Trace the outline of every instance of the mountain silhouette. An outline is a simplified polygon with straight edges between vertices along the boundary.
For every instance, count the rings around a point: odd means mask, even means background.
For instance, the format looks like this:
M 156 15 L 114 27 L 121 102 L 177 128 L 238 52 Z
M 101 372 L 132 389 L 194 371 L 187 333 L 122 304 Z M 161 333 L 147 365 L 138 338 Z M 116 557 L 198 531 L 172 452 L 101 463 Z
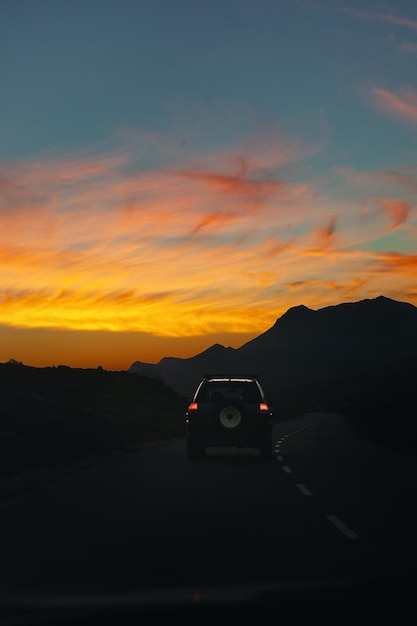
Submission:
M 376 298 L 325 307 L 315 311 L 303 305 L 293 307 L 280 317 L 270 329 L 236 349 L 216 344 L 190 358 L 165 357 L 156 364 L 134 362 L 127 371 L 146 376 L 160 378 L 182 396 L 191 396 L 204 374 L 257 374 L 269 397 L 276 397 L 284 390 L 322 383 L 329 380 L 347 380 L 382 368 L 393 367 L 415 357 L 417 353 L 417 306 L 380 296 Z

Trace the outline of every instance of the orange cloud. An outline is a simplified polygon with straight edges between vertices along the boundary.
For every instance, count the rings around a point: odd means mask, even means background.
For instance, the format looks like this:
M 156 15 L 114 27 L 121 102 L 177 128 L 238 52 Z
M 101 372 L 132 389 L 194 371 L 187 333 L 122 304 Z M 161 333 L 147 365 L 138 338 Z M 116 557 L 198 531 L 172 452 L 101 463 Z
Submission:
M 390 219 L 390 228 L 398 228 L 407 221 L 407 237 L 413 237 L 412 195 L 416 193 L 416 179 L 406 169 L 385 173 L 338 172 L 338 181 L 349 175 L 349 196 L 326 195 L 324 186 L 283 177 L 281 168 L 298 157 L 295 142 L 289 142 L 286 162 L 285 142 L 273 134 L 269 139 L 265 137 L 192 161 L 158 169 L 140 168 L 138 154 L 130 147 L 98 156 L 84 155 L 27 162 L 4 163 L 0 172 L 0 323 L 15 328 L 44 328 L 145 333 L 173 338 L 231 333 L 241 336 L 265 331 L 289 306 L 302 303 L 313 308 L 331 303 L 353 294 L 369 298 L 370 286 L 378 293 L 392 294 L 392 276 L 397 288 L 409 293 L 414 285 L 409 266 L 392 264 L 381 274 L 379 267 L 388 261 L 367 249 L 374 239 L 386 234 L 386 214 Z M 369 214 L 362 198 L 364 188 L 369 192 Z M 300 159 L 310 152 L 300 147 L 298 154 Z M 351 199 L 353 188 L 360 190 L 359 197 Z M 383 195 L 374 193 L 383 184 Z
M 220 227 L 226 223 L 235 220 L 235 212 L 227 211 L 222 213 L 221 212 L 206 214 L 200 221 L 190 232 L 189 235 L 193 236 L 202 230 L 208 227 Z
M 328 247 L 333 243 L 335 234 L 337 217 L 333 216 L 329 220 L 327 226 L 318 228 L 315 233 L 315 237 L 320 245 L 323 247 Z
M 257 249 L 257 258 L 264 260 L 271 260 L 275 259 L 283 254 L 284 252 L 289 250 L 296 240 L 291 239 L 287 241 L 280 241 L 276 238 L 271 238 L 267 237 L 264 241 Z
M 405 272 L 408 276 L 416 278 L 417 274 L 417 255 L 408 255 L 395 252 L 386 252 L 380 254 L 379 257 L 378 271 L 383 272 Z

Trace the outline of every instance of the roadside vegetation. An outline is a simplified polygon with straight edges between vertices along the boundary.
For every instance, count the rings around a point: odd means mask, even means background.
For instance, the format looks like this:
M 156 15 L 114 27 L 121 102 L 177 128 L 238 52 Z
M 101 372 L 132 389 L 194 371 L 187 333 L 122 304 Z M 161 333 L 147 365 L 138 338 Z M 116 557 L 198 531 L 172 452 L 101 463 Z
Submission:
M 178 438 L 184 436 L 184 425 L 185 401 L 161 381 L 122 371 L 111 372 L 101 369 L 74 369 L 64 366 L 41 368 L 30 367 L 13 360 L 0 364 L 0 477 L 12 477 L 23 471 L 47 467 L 74 466 L 83 458 L 93 455 L 97 458 L 103 458 L 115 452 L 129 452 L 141 445 L 163 440 Z

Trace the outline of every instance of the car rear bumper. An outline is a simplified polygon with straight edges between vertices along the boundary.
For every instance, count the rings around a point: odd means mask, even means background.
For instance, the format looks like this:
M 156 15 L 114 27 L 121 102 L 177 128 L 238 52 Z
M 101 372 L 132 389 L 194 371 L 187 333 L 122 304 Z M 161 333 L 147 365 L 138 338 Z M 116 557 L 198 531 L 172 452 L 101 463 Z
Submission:
M 206 423 L 197 423 L 192 420 L 187 420 L 186 424 L 187 436 L 195 443 L 203 447 L 218 446 L 225 446 L 248 447 L 257 448 L 263 446 L 271 438 L 272 432 L 272 424 L 270 420 L 265 420 L 261 423 L 257 424 L 243 425 L 241 428 L 229 429 L 219 426 L 214 427 Z

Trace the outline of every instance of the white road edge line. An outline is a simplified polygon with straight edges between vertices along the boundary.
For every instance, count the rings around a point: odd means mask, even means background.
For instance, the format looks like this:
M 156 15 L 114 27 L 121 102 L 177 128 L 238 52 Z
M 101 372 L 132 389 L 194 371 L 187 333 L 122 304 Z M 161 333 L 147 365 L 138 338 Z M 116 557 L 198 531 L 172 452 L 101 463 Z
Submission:
M 349 538 L 353 539 L 357 539 L 360 537 L 341 520 L 337 516 L 333 515 L 326 515 L 327 519 L 339 530 L 346 536 Z
M 279 455 L 276 456 L 277 461 L 281 462 L 283 461 L 283 457 Z
M 314 495 L 312 493 L 305 485 L 301 484 L 296 484 L 296 485 L 302 493 L 306 496 L 310 496 Z
M 288 466 L 284 465 L 283 464 L 282 468 L 284 472 L 288 473 L 292 473 L 292 471 Z

